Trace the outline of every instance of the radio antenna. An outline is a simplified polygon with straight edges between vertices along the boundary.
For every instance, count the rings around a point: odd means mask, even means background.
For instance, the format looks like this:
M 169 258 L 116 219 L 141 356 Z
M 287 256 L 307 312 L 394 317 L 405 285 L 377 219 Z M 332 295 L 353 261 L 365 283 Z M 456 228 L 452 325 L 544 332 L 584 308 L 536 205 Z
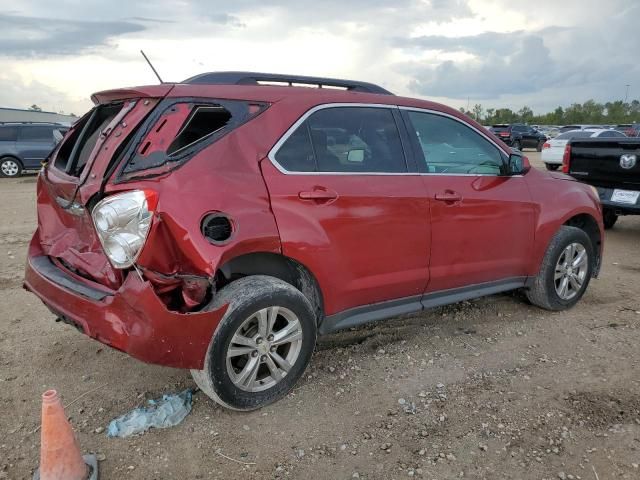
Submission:
M 146 55 L 143 50 L 140 50 L 140 52 L 157 78 L 162 85 L 164 83 L 160 76 L 149 59 Z

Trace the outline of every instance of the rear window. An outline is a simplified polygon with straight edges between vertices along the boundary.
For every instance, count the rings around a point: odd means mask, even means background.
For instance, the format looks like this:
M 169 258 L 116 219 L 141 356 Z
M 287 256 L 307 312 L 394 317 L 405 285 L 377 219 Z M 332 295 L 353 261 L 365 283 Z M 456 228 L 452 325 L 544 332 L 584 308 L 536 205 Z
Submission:
M 15 127 L 0 127 L 0 141 L 15 141 L 17 137 L 17 128 Z
M 77 122 L 71 135 L 62 143 L 56 157 L 55 164 L 56 168 L 60 169 L 73 176 L 79 176 L 84 168 L 97 142 L 100 135 L 105 129 L 114 119 L 122 108 L 123 103 L 115 103 L 113 104 L 101 105 L 95 108 Z
M 495 132 L 499 132 L 508 131 L 510 127 L 508 126 L 510 125 L 494 125 L 490 128 Z
M 555 137 L 556 139 L 561 140 L 575 138 L 587 138 L 592 136 L 594 132 L 590 131 L 578 130 L 572 130 L 574 131 L 569 131 Z

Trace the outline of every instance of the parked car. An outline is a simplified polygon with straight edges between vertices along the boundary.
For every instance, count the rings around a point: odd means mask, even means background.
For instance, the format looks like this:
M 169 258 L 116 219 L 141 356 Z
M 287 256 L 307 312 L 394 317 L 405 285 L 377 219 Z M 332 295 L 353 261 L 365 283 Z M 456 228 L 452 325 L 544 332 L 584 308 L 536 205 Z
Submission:
M 548 170 L 557 170 L 562 164 L 565 148 L 568 142 L 574 138 L 624 138 L 627 136 L 617 130 L 599 129 L 585 129 L 583 130 L 574 130 L 566 132 L 553 139 L 546 142 L 543 146 L 541 158 Z
M 546 136 L 535 129 L 529 126 L 521 124 L 499 124 L 492 126 L 491 131 L 503 141 L 514 148 L 520 150 L 524 148 L 534 148 L 538 151 L 542 151 L 542 146 L 547 139 Z
M 597 190 L 602 206 L 604 227 L 608 229 L 612 228 L 620 215 L 640 215 L 640 164 L 637 159 L 640 155 L 640 138 L 573 138 L 566 145 L 563 158 L 563 171 L 581 181 L 594 186 Z
M 598 198 L 593 189 L 562 175 L 531 169 L 527 159 L 455 109 L 428 101 L 397 97 L 377 85 L 336 79 L 233 72 L 202 74 L 179 83 L 111 90 L 94 94 L 95 108 L 79 120 L 60 144 L 38 177 L 38 227 L 29 246 L 24 284 L 60 318 L 91 337 L 146 362 L 189 369 L 203 392 L 224 406 L 240 410 L 253 410 L 283 397 L 304 373 L 319 335 L 475 297 L 522 288 L 532 303 L 548 310 L 564 310 L 576 304 L 599 269 L 604 236 Z M 317 88 L 264 85 L 264 81 L 325 87 Z
M 594 129 L 602 129 L 603 127 L 599 125 L 566 125 L 559 128 L 559 134 L 565 133 L 571 131 L 577 130 Z
M 640 124 L 635 123 L 633 124 L 620 124 L 615 127 L 617 131 L 618 130 L 624 133 L 628 137 L 636 137 L 640 136 Z
M 68 128 L 59 124 L 51 123 L 0 123 L 0 176 L 9 177 L 20 176 L 24 169 L 39 169 L 42 163 L 58 142 L 62 139 Z

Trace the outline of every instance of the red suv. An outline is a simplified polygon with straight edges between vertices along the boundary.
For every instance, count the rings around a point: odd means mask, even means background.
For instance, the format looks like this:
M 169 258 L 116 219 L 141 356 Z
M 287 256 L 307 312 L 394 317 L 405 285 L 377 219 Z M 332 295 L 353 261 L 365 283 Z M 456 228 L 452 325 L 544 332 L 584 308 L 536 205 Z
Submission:
M 583 295 L 592 276 L 597 276 L 602 252 L 603 230 L 599 198 L 592 188 L 562 174 L 532 169 L 523 154 L 514 152 L 484 128 L 453 109 L 432 102 L 395 96 L 373 84 L 332 79 L 233 72 L 203 74 L 179 83 L 105 91 L 92 96 L 96 106 L 76 123 L 51 155 L 38 180 L 38 227 L 29 246 L 25 283 L 59 318 L 99 341 L 147 362 L 190 369 L 196 382 L 206 394 L 227 407 L 242 410 L 256 409 L 285 395 L 303 373 L 311 358 L 317 335 L 467 299 L 522 288 L 532 303 L 552 311 L 572 307 Z

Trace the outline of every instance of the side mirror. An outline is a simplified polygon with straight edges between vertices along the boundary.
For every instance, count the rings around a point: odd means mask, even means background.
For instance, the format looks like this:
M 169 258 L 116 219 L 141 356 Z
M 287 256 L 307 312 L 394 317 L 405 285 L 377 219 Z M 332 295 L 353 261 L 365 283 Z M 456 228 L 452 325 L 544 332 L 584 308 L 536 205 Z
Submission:
M 508 169 L 508 175 L 522 175 L 528 172 L 531 168 L 529 160 L 526 156 L 518 153 L 513 153 L 509 156 Z
M 350 150 L 348 153 L 347 157 L 347 161 L 350 163 L 362 163 L 364 160 L 364 155 L 365 151 L 362 149 L 356 149 L 354 150 Z

